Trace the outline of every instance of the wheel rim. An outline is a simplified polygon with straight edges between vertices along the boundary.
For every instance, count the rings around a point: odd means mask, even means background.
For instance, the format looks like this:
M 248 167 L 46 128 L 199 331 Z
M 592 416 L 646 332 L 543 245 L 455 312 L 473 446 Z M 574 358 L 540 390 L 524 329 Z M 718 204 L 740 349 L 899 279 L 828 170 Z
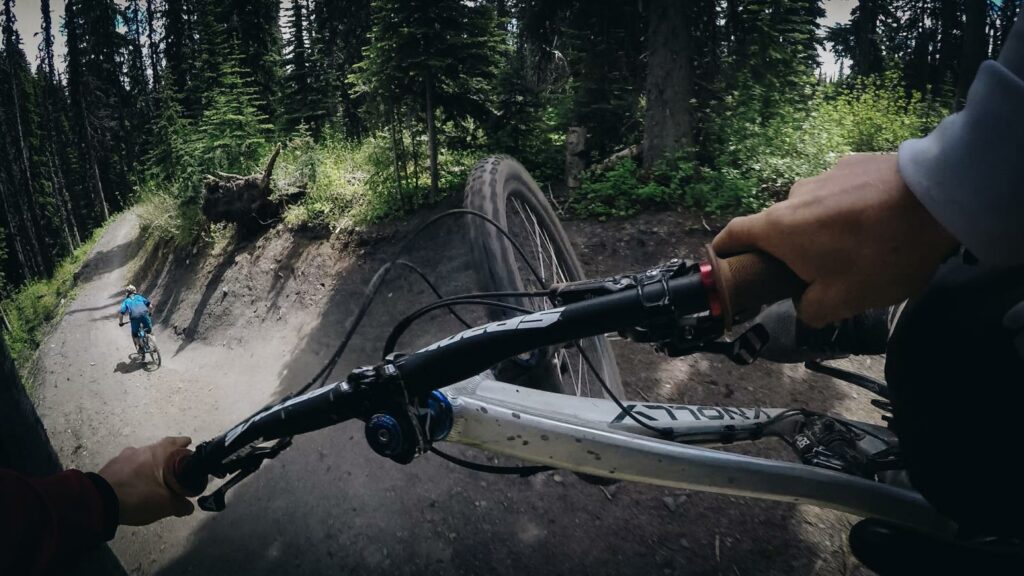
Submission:
M 510 194 L 507 199 L 506 214 L 506 225 L 508 233 L 522 248 L 540 279 L 538 279 L 517 253 L 515 260 L 518 274 L 524 289 L 529 291 L 544 290 L 553 284 L 579 280 L 573 270 L 568 267 L 544 227 L 543 222 L 527 202 Z M 541 356 L 542 361 L 551 362 L 553 372 L 561 391 L 581 396 L 601 396 L 601 386 L 583 358 L 580 349 L 584 350 L 587 356 L 597 369 L 602 370 L 598 338 L 586 338 L 564 346 L 550 347 L 547 354 Z M 532 298 L 520 304 L 535 310 L 549 309 L 553 306 L 548 299 Z

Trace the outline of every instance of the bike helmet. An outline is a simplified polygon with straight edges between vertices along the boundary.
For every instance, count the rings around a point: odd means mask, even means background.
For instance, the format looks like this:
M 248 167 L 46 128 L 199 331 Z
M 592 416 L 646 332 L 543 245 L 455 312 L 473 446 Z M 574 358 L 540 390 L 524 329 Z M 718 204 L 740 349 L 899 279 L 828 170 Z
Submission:
M 131 295 L 135 293 L 136 293 L 136 287 L 133 285 L 129 284 L 125 287 L 125 291 L 127 295 Z

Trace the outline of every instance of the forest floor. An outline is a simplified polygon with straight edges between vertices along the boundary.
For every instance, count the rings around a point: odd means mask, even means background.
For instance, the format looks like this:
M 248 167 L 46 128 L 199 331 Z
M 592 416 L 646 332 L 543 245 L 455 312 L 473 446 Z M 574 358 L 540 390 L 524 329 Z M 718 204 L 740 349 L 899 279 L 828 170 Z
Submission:
M 382 571 L 399 574 L 621 574 L 625 573 L 714 575 L 869 574 L 850 555 L 845 538 L 853 517 L 816 508 L 623 483 L 602 490 L 565 473 L 547 473 L 527 479 L 489 476 L 464 470 L 429 455 L 403 467 L 376 456 L 367 446 L 359 423 L 349 423 L 297 438 L 294 446 L 230 492 L 227 510 L 216 515 L 203 512 L 141 528 L 121 527 L 111 545 L 131 574 L 331 574 Z M 137 218 L 130 212 L 111 225 L 82 270 L 77 298 L 40 351 L 37 404 L 64 466 L 95 470 L 125 446 L 149 443 L 164 435 L 189 435 L 197 441 L 215 436 L 269 401 L 302 385 L 329 356 L 360 302 L 366 284 L 413 228 L 435 212 L 422 212 L 413 218 L 323 240 L 277 229 L 254 241 L 226 240 L 209 247 L 182 252 L 146 245 L 139 236 Z M 759 363 L 744 369 L 712 356 L 667 359 L 638 344 L 614 342 L 627 396 L 675 402 L 808 407 L 877 422 L 867 393 L 796 367 Z M 610 222 L 574 221 L 565 224 L 587 271 L 594 275 L 640 269 L 675 256 L 696 257 L 712 236 L 700 219 L 681 212 L 661 212 Z M 389 279 L 334 374 L 340 380 L 354 366 L 375 362 L 388 330 L 403 314 L 433 299 L 422 284 L 398 272 Z M 475 288 L 462 222 L 449 220 L 402 255 L 424 269 L 447 295 Z M 163 366 L 152 371 L 131 360 L 129 333 L 114 322 L 123 284 L 131 281 L 154 301 Z M 440 315 L 407 334 L 403 346 L 410 349 L 458 330 L 458 324 Z M 884 361 L 879 358 L 860 358 L 844 364 L 879 377 Z M 791 459 L 787 449 L 765 442 L 743 451 Z M 448 447 L 458 455 L 480 459 L 479 453 Z

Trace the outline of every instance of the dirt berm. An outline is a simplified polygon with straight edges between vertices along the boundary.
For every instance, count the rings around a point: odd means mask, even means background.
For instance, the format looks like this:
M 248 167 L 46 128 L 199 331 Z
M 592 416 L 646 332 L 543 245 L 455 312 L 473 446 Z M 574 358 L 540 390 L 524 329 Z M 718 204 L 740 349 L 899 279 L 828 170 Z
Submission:
M 230 493 L 226 512 L 173 519 L 145 528 L 120 527 L 112 546 L 132 574 L 336 574 L 386 571 L 397 574 L 649 574 L 766 575 L 867 573 L 850 556 L 844 539 L 851 517 L 811 508 L 623 483 L 603 489 L 558 471 L 526 479 L 475 474 L 428 455 L 405 467 L 376 456 L 365 443 L 360 423 L 350 423 L 297 438 L 294 446 Z M 432 214 L 423 212 L 410 219 L 324 240 L 277 229 L 252 242 L 227 241 L 181 253 L 157 248 L 141 253 L 137 217 L 129 213 L 110 226 L 82 273 L 78 296 L 42 350 L 38 399 L 41 415 L 65 465 L 95 469 L 126 445 L 148 443 L 164 435 L 188 435 L 199 441 L 220 433 L 253 410 L 303 384 L 321 366 L 345 330 L 371 277 L 416 225 Z M 772 406 L 804 406 L 875 421 L 866 393 L 795 367 L 759 363 L 745 370 L 713 357 L 663 358 L 642 345 L 614 342 L 628 397 L 653 401 Z M 594 275 L 640 269 L 678 255 L 695 258 L 711 236 L 699 220 L 676 211 L 611 222 L 576 221 L 565 224 L 587 271 Z M 400 270 L 390 277 L 333 376 L 339 379 L 355 366 L 376 361 L 388 331 L 401 316 L 433 298 L 423 284 Z M 404 257 L 420 265 L 447 295 L 474 289 L 463 221 L 451 221 L 415 243 Z M 154 301 L 163 365 L 152 372 L 129 360 L 129 334 L 115 320 L 121 286 L 130 281 Z M 458 324 L 440 313 L 402 339 L 409 349 L 458 330 Z M 789 458 L 787 449 L 764 443 L 745 450 Z M 882 359 L 858 359 L 853 366 L 879 376 Z M 496 462 L 491 456 L 454 449 L 464 456 Z

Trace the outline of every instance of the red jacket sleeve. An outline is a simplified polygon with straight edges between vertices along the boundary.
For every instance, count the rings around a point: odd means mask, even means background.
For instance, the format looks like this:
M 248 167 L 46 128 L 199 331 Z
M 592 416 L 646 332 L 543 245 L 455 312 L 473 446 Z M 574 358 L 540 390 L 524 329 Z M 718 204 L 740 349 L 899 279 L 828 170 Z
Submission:
M 8 470 L 0 469 L 0 574 L 20 575 L 24 574 L 39 575 L 48 574 L 75 561 L 84 551 L 112 538 L 117 528 L 118 504 L 116 496 L 107 482 L 96 474 L 70 470 L 49 477 L 29 478 Z

